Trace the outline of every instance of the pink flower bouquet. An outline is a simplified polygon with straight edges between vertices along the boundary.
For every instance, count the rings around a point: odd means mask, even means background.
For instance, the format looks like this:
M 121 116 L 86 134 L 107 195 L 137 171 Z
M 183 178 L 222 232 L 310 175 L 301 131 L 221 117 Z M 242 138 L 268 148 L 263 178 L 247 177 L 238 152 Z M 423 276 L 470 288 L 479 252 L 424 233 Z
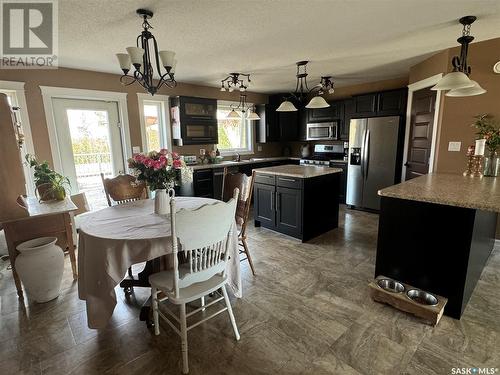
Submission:
M 186 168 L 184 161 L 182 161 L 177 153 L 169 151 L 165 149 L 161 149 L 160 151 L 152 151 L 146 154 L 138 153 L 128 160 L 129 167 L 135 170 L 137 179 L 146 183 L 151 190 L 166 189 L 174 186 L 175 181 L 177 177 L 177 171 Z

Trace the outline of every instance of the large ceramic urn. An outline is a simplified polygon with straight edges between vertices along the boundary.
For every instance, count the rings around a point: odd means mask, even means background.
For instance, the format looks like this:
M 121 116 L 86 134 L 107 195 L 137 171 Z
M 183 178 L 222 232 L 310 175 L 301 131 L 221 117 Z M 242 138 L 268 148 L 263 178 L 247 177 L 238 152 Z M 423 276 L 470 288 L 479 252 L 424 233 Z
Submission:
M 57 237 L 41 237 L 21 243 L 16 249 L 21 253 L 16 257 L 15 264 L 16 270 L 24 286 L 29 297 L 33 300 L 39 303 L 47 302 L 58 297 L 60 289 L 64 266 L 64 255 L 62 249 L 56 245 Z

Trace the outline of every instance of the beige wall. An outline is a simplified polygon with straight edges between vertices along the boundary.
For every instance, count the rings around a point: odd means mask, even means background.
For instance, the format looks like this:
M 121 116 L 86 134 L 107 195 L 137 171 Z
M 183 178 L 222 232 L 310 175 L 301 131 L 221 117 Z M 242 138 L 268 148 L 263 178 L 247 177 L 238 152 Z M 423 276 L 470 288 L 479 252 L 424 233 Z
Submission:
M 36 155 L 41 159 L 52 161 L 47 127 L 41 92 L 39 86 L 49 86 L 108 91 L 123 92 L 127 93 L 128 112 L 131 141 L 132 146 L 141 146 L 141 132 L 140 128 L 138 98 L 136 94 L 144 92 L 139 85 L 122 86 L 119 81 L 119 75 L 72 69 L 62 68 L 55 70 L 0 70 L 0 80 L 25 82 L 25 91 L 30 122 Z M 179 95 L 186 95 L 238 101 L 239 96 L 238 92 L 231 93 L 221 92 L 217 88 L 180 83 L 175 89 L 162 88 L 159 93 L 172 96 Z M 248 93 L 248 101 L 256 104 L 267 103 L 267 95 L 261 94 Z M 273 144 L 264 146 L 263 151 L 257 155 L 268 153 L 273 156 L 281 153 L 281 148 Z M 192 148 L 176 148 L 176 152 L 193 153 Z M 201 147 L 209 146 L 196 146 L 196 151 Z

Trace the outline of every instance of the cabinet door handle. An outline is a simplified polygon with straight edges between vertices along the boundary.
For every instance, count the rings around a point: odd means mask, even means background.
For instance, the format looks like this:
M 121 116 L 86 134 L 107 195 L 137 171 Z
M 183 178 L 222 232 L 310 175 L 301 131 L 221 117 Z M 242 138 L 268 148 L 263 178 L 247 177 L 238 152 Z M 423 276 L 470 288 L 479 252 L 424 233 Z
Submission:
M 277 194 L 276 201 L 276 211 L 279 211 L 280 209 L 280 199 L 281 193 L 278 192 Z
M 276 210 L 274 208 L 274 197 L 275 193 L 273 192 L 271 192 L 271 211 L 272 211 Z
M 279 179 L 283 181 L 291 182 L 295 182 L 297 181 L 293 179 L 280 177 Z

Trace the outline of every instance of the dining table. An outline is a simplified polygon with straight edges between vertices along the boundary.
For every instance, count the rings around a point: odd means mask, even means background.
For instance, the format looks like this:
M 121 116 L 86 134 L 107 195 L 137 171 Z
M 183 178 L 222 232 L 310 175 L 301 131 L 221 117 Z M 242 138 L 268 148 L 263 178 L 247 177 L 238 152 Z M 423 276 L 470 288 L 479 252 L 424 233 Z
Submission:
M 154 213 L 154 202 L 151 198 L 108 207 L 86 214 L 79 223 L 78 256 L 78 297 L 86 302 L 87 319 L 89 328 L 98 329 L 106 327 L 112 315 L 117 302 L 115 289 L 124 278 L 129 267 L 135 264 L 153 260 L 172 253 L 171 222 L 171 214 L 161 215 Z M 226 273 L 229 288 L 237 298 L 242 298 L 242 292 L 239 253 L 237 235 L 237 230 L 233 230 L 232 236 L 229 240 L 229 258 L 226 268 Z M 176 211 L 183 209 L 197 209 L 203 205 L 221 202 L 214 199 L 194 197 L 175 197 Z

